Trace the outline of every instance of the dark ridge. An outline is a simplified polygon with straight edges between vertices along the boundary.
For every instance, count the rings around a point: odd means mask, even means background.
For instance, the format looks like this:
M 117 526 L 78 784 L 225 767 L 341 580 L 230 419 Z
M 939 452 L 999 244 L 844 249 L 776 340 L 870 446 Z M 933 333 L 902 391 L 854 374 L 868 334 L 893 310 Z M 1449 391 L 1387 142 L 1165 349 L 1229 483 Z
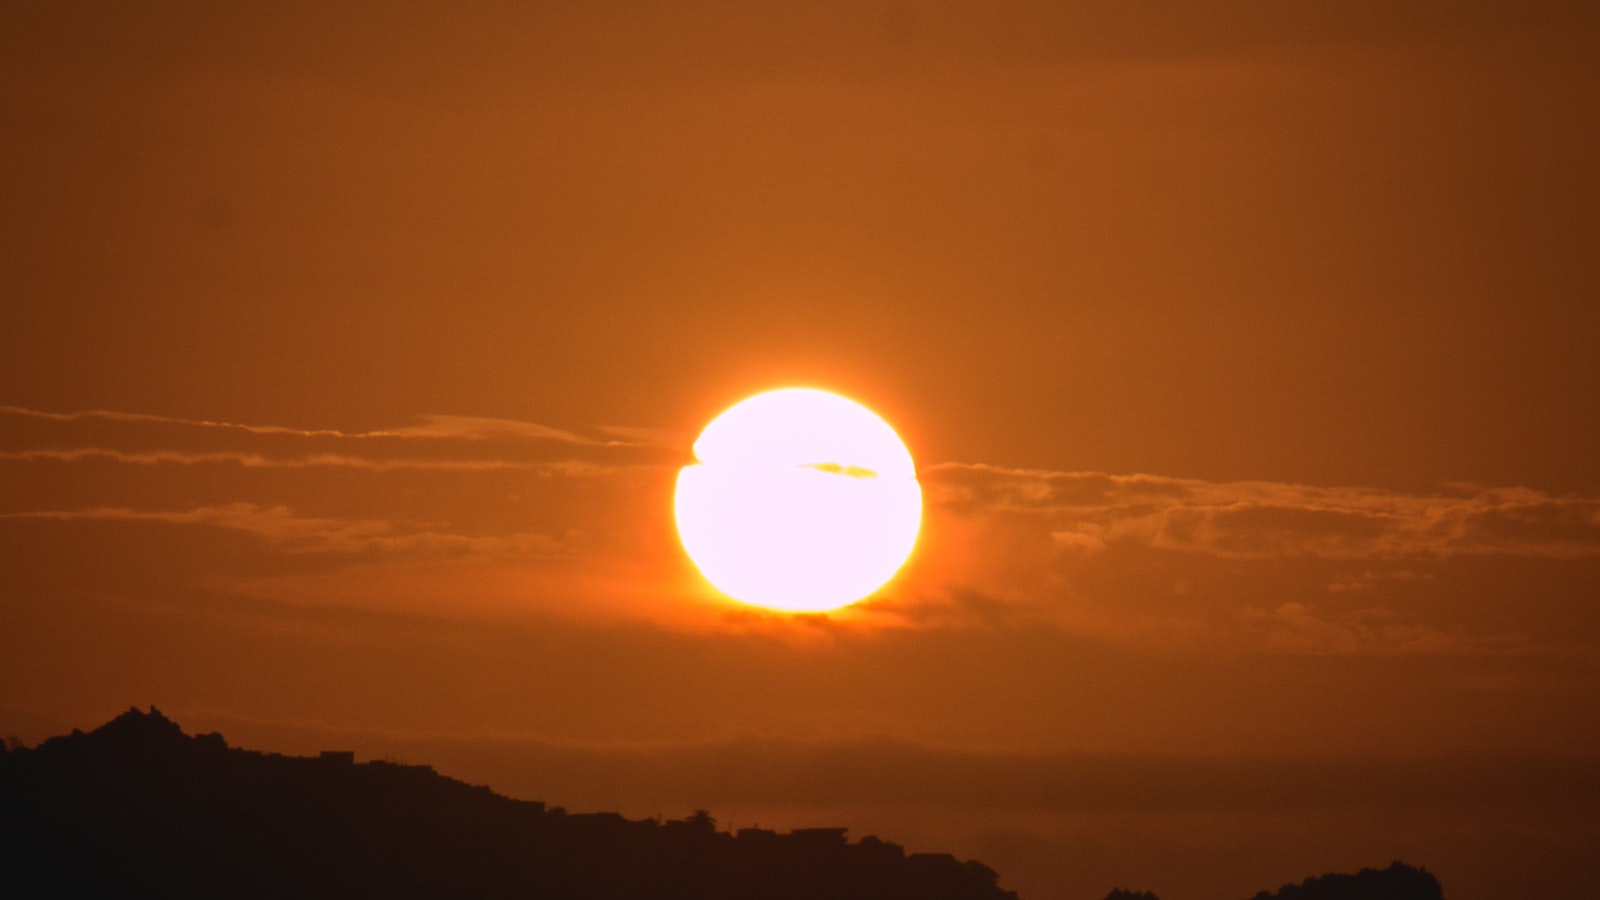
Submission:
M 1355 874 L 1332 873 L 1310 878 L 1298 884 L 1283 885 L 1276 893 L 1258 892 L 1252 900 L 1442 900 L 1442 889 L 1436 878 L 1424 868 L 1417 869 L 1397 861 L 1384 870 L 1365 868 Z
M 1442 890 L 1436 878 L 1424 869 L 1417 869 L 1397 861 L 1384 870 L 1366 868 L 1355 874 L 1332 873 L 1310 878 L 1298 884 L 1283 885 L 1276 893 L 1260 891 L 1251 900 L 1442 900 Z M 1160 900 L 1154 893 L 1115 888 L 1103 900 Z
M 94 897 L 144 898 L 492 898 L 764 900 L 924 898 L 928 900 L 1016 900 L 987 866 L 944 854 L 907 853 L 899 846 L 870 836 L 851 844 L 843 828 L 801 829 L 785 834 L 756 829 L 722 833 L 704 810 L 680 821 L 629 820 L 615 813 L 571 814 L 538 802 L 516 801 L 435 773 L 430 767 L 374 761 L 357 764 L 349 751 L 328 751 L 317 757 L 291 757 L 230 748 L 218 733 L 190 737 L 153 707 L 147 713 L 132 709 L 100 728 L 0 752 L 0 867 L 7 895 L 41 898 Z

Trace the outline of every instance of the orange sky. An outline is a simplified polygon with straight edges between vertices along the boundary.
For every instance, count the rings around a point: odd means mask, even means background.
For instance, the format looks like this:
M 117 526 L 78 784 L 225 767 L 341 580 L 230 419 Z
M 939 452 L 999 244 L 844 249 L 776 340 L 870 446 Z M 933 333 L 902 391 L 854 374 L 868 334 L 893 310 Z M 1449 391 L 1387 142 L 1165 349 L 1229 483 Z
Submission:
M 1239 896 L 1322 871 L 1406 860 L 1437 872 L 1452 900 L 1600 889 L 1586 861 L 1600 789 L 1600 280 L 1600 18 L 1584 3 L 1223 3 L 1150 5 L 1029 3 L 611 4 L 267 4 L 247 13 L 186 2 L 37 4 L 0 15 L 0 729 L 31 741 L 154 702 L 185 726 L 265 749 L 405 756 L 519 796 L 648 816 L 705 807 L 734 824 L 829 824 L 986 860 L 1025 897 L 1100 897 L 1114 885 L 1153 889 L 1165 900 Z M 928 505 L 923 544 L 887 592 L 845 615 L 794 620 L 743 612 L 709 594 L 676 545 L 671 484 L 699 427 L 741 396 L 789 383 L 829 388 L 867 403 L 900 429 L 917 461 Z

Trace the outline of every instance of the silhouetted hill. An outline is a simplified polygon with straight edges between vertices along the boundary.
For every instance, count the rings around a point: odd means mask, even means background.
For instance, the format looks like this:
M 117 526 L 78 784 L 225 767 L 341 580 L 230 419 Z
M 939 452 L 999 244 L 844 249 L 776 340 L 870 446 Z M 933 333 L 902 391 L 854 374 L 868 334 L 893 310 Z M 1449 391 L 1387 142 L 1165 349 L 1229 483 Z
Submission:
M 1284 885 L 1275 893 L 1261 891 L 1251 900 L 1442 900 L 1442 889 L 1436 878 L 1424 869 L 1418 869 L 1396 861 L 1384 870 L 1366 868 L 1353 875 L 1332 873 L 1308 879 L 1298 884 Z
M 1424 869 L 1417 869 L 1396 861 L 1385 870 L 1363 869 L 1355 875 L 1332 873 L 1310 878 L 1298 884 L 1285 885 L 1276 893 L 1260 891 L 1251 900 L 1442 900 L 1442 892 L 1438 880 Z M 1154 893 L 1117 888 L 1108 893 L 1103 900 L 1160 900 Z
M 675 821 L 633 821 L 611 813 L 578 815 L 507 797 L 436 774 L 430 767 L 378 762 L 356 764 L 348 753 L 302 759 L 230 748 L 217 733 L 190 737 L 153 707 L 148 714 L 134 708 L 96 731 L 49 739 L 36 748 L 0 751 L 0 891 L 12 896 L 154 898 L 493 898 L 765 900 L 901 898 L 936 900 L 1015 900 L 987 866 L 941 854 L 906 854 L 900 846 L 869 837 L 850 844 L 843 829 L 719 832 L 708 814 Z

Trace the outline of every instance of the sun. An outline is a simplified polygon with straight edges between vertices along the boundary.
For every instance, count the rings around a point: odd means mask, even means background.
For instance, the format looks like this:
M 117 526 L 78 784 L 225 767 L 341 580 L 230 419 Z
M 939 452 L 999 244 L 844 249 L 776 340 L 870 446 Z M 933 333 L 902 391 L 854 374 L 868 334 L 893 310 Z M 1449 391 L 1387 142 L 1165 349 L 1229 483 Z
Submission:
M 913 549 L 920 528 L 922 497 L 910 453 L 892 427 L 865 406 L 835 394 L 810 388 L 788 388 L 759 394 L 734 405 L 709 423 L 693 446 L 696 463 L 683 467 L 678 477 L 674 504 L 679 535 L 689 557 L 712 586 L 742 603 L 789 612 L 823 612 L 848 605 L 875 593 L 901 568 Z

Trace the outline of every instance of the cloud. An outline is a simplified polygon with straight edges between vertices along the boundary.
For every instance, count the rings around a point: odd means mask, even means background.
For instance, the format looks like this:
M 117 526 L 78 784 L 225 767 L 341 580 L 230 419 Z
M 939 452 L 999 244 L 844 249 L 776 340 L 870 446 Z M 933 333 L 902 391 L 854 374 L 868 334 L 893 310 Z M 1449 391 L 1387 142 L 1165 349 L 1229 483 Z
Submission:
M 419 424 L 369 431 L 345 431 L 333 429 L 305 429 L 274 425 L 258 425 L 105 410 L 91 410 L 59 413 L 7 405 L 0 407 L 0 415 L 56 423 L 71 423 L 93 421 L 130 424 L 152 424 L 240 432 L 253 435 L 360 440 L 408 438 L 437 439 L 445 438 L 476 439 L 507 437 L 595 446 L 637 446 L 648 442 L 585 437 L 574 432 L 526 421 L 496 418 L 453 415 L 421 415 Z M 596 430 L 621 436 L 631 433 L 641 436 L 652 433 L 650 429 L 632 429 L 610 426 Z
M 237 423 L 105 410 L 89 410 L 59 413 L 8 405 L 0 407 L 0 415 L 62 423 L 93 421 L 171 425 L 196 428 L 232 430 L 261 435 L 288 435 L 304 437 L 358 438 L 363 437 L 394 436 L 387 432 L 345 432 L 323 429 L 302 429 L 271 425 L 249 425 Z
M 140 602 L 164 605 L 177 586 L 279 605 L 367 611 L 424 618 L 492 620 L 540 618 L 635 620 L 641 617 L 630 611 L 642 595 L 662 606 L 663 584 L 653 593 L 617 586 L 631 566 L 618 563 L 614 536 L 532 522 L 539 530 L 476 531 L 453 523 L 391 518 L 345 518 L 302 514 L 287 506 L 237 502 L 222 505 L 160 510 L 111 507 L 0 513 L 0 521 L 24 529 L 15 533 L 22 541 L 63 541 L 29 523 L 55 523 L 71 530 L 74 560 L 87 550 L 116 563 L 91 570 L 109 577 L 109 586 L 118 591 L 156 589 Z M 29 569 L 44 572 L 73 562 L 47 550 L 12 574 L 25 580 Z M 55 569 L 55 583 L 78 582 L 74 572 Z
M 402 427 L 383 432 L 382 436 L 438 438 L 484 439 L 494 437 L 512 437 L 536 440 L 548 440 L 588 446 L 640 446 L 626 441 L 588 438 L 575 433 L 534 423 L 496 418 L 440 415 L 425 415 L 421 424 Z
M 178 511 L 155 511 L 116 507 L 103 507 L 91 509 L 8 513 L 3 518 L 27 520 L 122 522 L 211 526 L 248 533 L 291 552 L 354 552 L 379 544 L 391 544 L 399 538 L 397 523 L 379 520 L 341 520 L 298 516 L 286 507 L 264 507 L 250 503 L 240 502 L 222 506 L 200 507 Z
M 84 546 L 122 560 L 131 546 L 155 553 L 160 560 L 128 559 L 129 575 L 160 567 L 164 584 L 180 582 L 276 602 L 455 617 L 521 615 L 661 619 L 630 611 L 659 609 L 662 592 L 683 592 L 675 556 L 666 543 L 673 462 L 681 453 L 663 443 L 596 428 L 594 437 L 529 422 L 468 416 L 424 416 L 414 425 L 375 431 L 286 428 L 95 410 L 60 414 L 3 406 L 0 415 L 25 426 L 7 430 L 0 457 L 13 489 L 0 502 L 0 515 L 29 540 Z M 37 566 L 58 574 L 58 553 Z
M 133 452 L 101 447 L 0 451 L 0 461 L 32 462 L 45 461 L 68 463 L 97 460 L 144 466 L 171 465 L 235 465 L 248 468 L 285 468 L 289 469 L 334 468 L 361 469 L 376 472 L 402 471 L 461 471 L 465 472 L 509 470 L 571 475 L 595 474 L 604 468 L 595 464 L 576 461 L 537 461 L 494 459 L 380 459 L 351 455 L 324 453 L 293 457 L 276 457 L 244 452 L 187 452 L 172 450 Z
M 1600 578 L 1600 499 L 1526 489 L 1454 484 L 1429 493 L 1256 481 L 1220 482 L 1159 476 L 1020 469 L 948 462 L 923 468 L 929 552 L 906 579 L 907 595 L 878 609 L 908 627 L 1017 628 L 1035 622 L 1103 642 L 1177 652 L 1392 656 L 1431 655 L 1582 654 L 1600 640 L 1582 606 Z
M 287 429 L 98 411 L 55 414 L 5 406 L 0 415 L 39 424 L 8 433 L 0 464 L 20 473 L 0 510 L 15 521 L 100 522 L 213 529 L 254 538 L 249 574 L 224 585 L 262 598 L 385 609 L 453 609 L 466 616 L 490 607 L 571 616 L 581 609 L 661 624 L 662 592 L 719 628 L 822 636 L 887 629 L 1008 631 L 1044 627 L 1099 641 L 1150 647 L 1282 653 L 1522 653 L 1552 639 L 1570 643 L 1582 635 L 1506 635 L 1475 586 L 1458 575 L 1475 560 L 1508 556 L 1544 568 L 1600 562 L 1600 500 L 1515 488 L 1451 485 L 1429 494 L 1367 488 L 1021 469 L 947 462 L 921 468 L 927 508 L 923 535 L 907 570 L 876 598 L 817 623 L 742 617 L 701 590 L 676 545 L 670 514 L 673 473 L 682 451 L 668 434 L 606 425 L 592 437 L 531 423 L 469 416 L 432 416 L 400 429 L 360 432 Z M 1571 604 L 1549 592 L 1577 582 L 1543 573 L 1542 604 Z M 501 599 L 487 605 L 459 600 L 474 591 Z M 560 600 L 518 601 L 542 591 Z
M 668 444 L 614 434 L 615 429 L 595 429 L 595 437 L 537 423 L 495 418 L 440 415 L 421 416 L 416 424 L 377 430 L 306 429 L 100 410 L 58 413 L 0 405 L 0 415 L 20 424 L 9 431 L 0 453 L 0 462 L 31 463 L 109 462 L 133 465 L 234 465 L 252 468 L 338 468 L 376 471 L 415 470 L 456 471 L 531 470 L 574 475 L 610 466 L 657 465 L 673 462 L 680 453 Z
M 1366 488 L 1323 487 L 1269 482 L 1215 482 L 1154 476 L 1011 469 L 973 464 L 941 464 L 923 470 L 931 502 L 959 517 L 1011 514 L 1039 519 L 1062 550 L 1099 553 L 1114 543 L 1137 543 L 1168 550 L 1237 559 L 1291 558 L 1362 559 L 1441 558 L 1466 554 L 1503 554 L 1555 558 L 1600 557 L 1600 498 L 1552 495 L 1528 489 L 1456 486 L 1451 492 L 1423 495 Z
M 0 518 L 23 520 L 118 522 L 209 526 L 250 534 L 285 552 L 360 555 L 379 554 L 417 560 L 422 558 L 504 556 L 523 558 L 570 553 L 571 547 L 548 535 L 533 533 L 474 535 L 452 532 L 437 524 L 380 519 L 343 519 L 303 516 L 284 506 L 269 507 L 243 502 L 221 505 L 174 511 L 156 511 L 114 507 L 56 511 L 41 511 L 0 514 Z
M 1517 634 L 1473 634 L 1458 626 L 1454 628 L 1402 621 L 1393 610 L 1381 606 L 1336 612 L 1300 602 L 1286 602 L 1271 608 L 1248 608 L 1240 618 L 1260 631 L 1263 647 L 1276 652 L 1322 655 L 1331 654 L 1384 654 L 1421 653 L 1425 654 L 1526 652 L 1532 649 L 1526 636 Z
M 1009 628 L 1039 623 L 1040 615 L 1025 605 L 1001 600 L 966 586 L 957 586 L 941 595 L 908 597 L 894 594 L 870 598 L 857 605 L 859 611 L 878 620 L 920 627 L 956 627 Z
M 620 438 L 629 443 L 681 450 L 691 447 L 694 436 L 677 430 L 661 428 L 617 425 L 597 425 L 596 430 L 602 433 Z

